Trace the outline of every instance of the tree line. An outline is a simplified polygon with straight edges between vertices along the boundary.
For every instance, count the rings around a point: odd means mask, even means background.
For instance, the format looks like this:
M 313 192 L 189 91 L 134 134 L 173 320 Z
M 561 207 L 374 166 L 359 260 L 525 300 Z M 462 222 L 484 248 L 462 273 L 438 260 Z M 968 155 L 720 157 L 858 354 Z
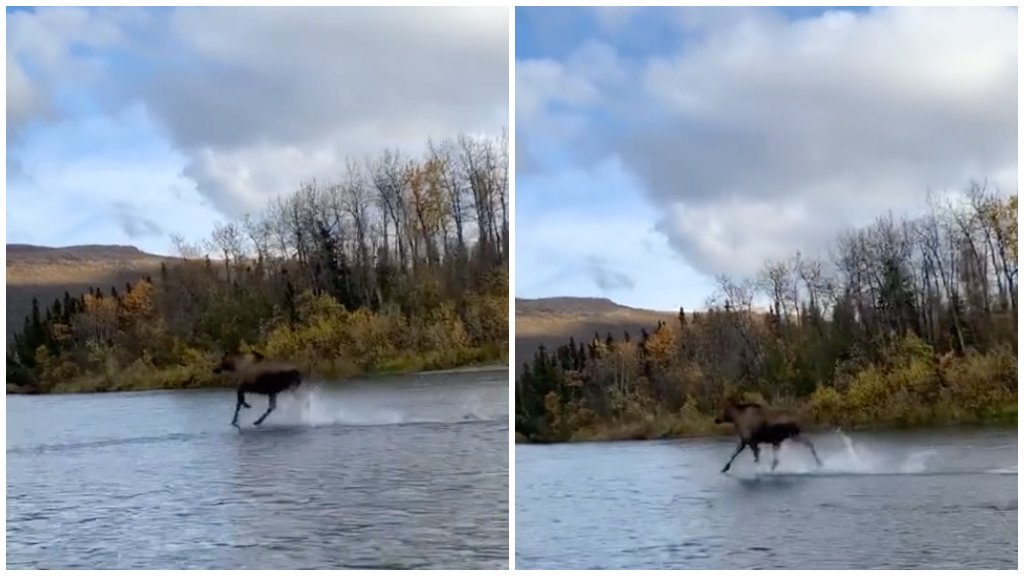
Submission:
M 677 322 L 660 324 L 637 336 L 596 335 L 588 344 L 571 341 L 552 350 L 541 348 L 524 368 L 516 384 L 516 432 L 529 439 L 544 440 L 597 437 L 649 437 L 710 431 L 710 420 L 726 398 L 744 397 L 792 408 L 821 424 L 912 424 L 945 421 L 976 421 L 1016 412 L 1017 278 L 1017 196 L 1006 198 L 980 185 L 973 185 L 960 203 L 932 201 L 930 209 L 922 218 L 880 217 L 871 225 L 841 234 L 826 257 L 812 258 L 796 253 L 792 258 L 766 262 L 758 276 L 740 281 L 721 276 L 704 312 L 690 314 L 680 308 Z
M 435 368 L 507 358 L 509 225 L 507 138 L 459 137 L 428 145 L 422 158 L 410 158 L 392 150 L 365 162 L 348 161 L 336 182 L 304 182 L 294 193 L 276 198 L 260 213 L 217 225 L 208 238 L 194 243 L 175 235 L 177 256 L 162 263 L 159 270 L 120 291 L 95 288 L 80 296 L 68 295 L 45 308 L 33 301 L 33 311 L 7 348 L 8 381 L 48 390 L 194 386 L 214 384 L 206 365 L 217 352 L 258 347 L 266 354 L 291 359 L 325 375 L 357 374 L 365 371 Z

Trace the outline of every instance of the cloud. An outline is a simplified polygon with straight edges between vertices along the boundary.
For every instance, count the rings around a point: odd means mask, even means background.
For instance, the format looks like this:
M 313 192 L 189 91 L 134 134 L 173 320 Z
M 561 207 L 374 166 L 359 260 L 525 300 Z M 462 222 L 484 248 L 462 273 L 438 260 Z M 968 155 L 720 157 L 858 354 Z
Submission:
M 162 236 L 165 232 L 156 222 L 140 214 L 138 208 L 131 204 L 126 202 L 114 202 L 113 205 L 114 216 L 124 233 L 133 240 L 142 238 Z
M 859 14 L 839 10 L 790 21 L 771 11 L 681 12 L 680 26 L 700 32 L 665 55 L 628 62 L 626 81 L 598 84 L 599 73 L 567 60 L 559 78 L 598 87 L 586 96 L 585 129 L 556 143 L 569 150 L 582 143 L 618 156 L 641 184 L 658 215 L 656 226 L 676 251 L 702 274 L 754 275 L 764 259 L 827 247 L 842 229 L 864 223 L 891 210 L 896 216 L 923 208 L 928 191 L 965 187 L 971 178 L 987 178 L 1006 192 L 1017 191 L 1017 52 L 1016 11 L 1011 8 L 883 8 Z M 629 101 L 629 111 L 616 106 Z
M 549 164 L 555 151 L 543 144 L 547 142 L 558 144 L 569 141 L 575 143 L 571 149 L 561 148 L 562 156 L 575 160 L 597 160 L 606 150 L 602 142 L 586 137 L 596 129 L 588 112 L 614 105 L 606 100 L 609 93 L 614 93 L 630 80 L 630 72 L 613 47 L 598 41 L 588 41 L 572 53 L 565 62 L 548 59 L 530 59 L 517 62 L 516 71 L 517 172 L 531 172 L 540 171 Z
M 602 290 L 607 291 L 632 290 L 635 286 L 635 282 L 626 274 L 612 268 L 605 262 L 603 258 L 592 256 L 588 258 L 588 271 L 596 285 Z
M 9 171 L 7 181 L 8 241 L 29 241 L 46 245 L 113 243 L 131 243 L 149 252 L 166 253 L 170 246 L 166 233 L 180 233 L 191 239 L 204 237 L 221 216 L 209 207 L 192 182 L 181 175 L 183 160 L 167 143 L 157 138 L 151 123 L 140 106 L 114 116 L 67 118 L 53 124 L 33 127 L 20 147 L 20 166 L 24 173 L 15 179 Z
M 58 9 L 17 14 L 18 19 L 8 23 L 11 52 L 38 70 L 38 78 L 53 78 L 45 72 L 59 67 L 79 69 L 83 78 L 103 77 L 103 82 L 77 83 L 91 90 L 92 104 L 110 113 L 141 102 L 185 160 L 184 172 L 219 211 L 233 217 L 258 208 L 270 197 L 291 192 L 304 180 L 336 177 L 343 169 L 345 158 L 379 154 L 384 149 L 396 147 L 416 154 L 429 138 L 444 138 L 460 132 L 496 134 L 508 121 L 508 10 L 504 8 L 421 9 L 417 8 L 184 8 L 139 11 Z M 41 82 L 49 90 L 53 82 Z
M 594 17 L 601 29 L 610 33 L 620 32 L 632 22 L 638 8 L 631 6 L 604 6 L 593 8 Z
M 7 52 L 6 60 L 7 70 L 6 76 L 7 82 L 7 136 L 8 140 L 20 135 L 21 129 L 29 122 L 42 110 L 36 88 L 26 74 L 11 52 Z
M 7 17 L 7 133 L 9 139 L 19 139 L 24 128 L 34 120 L 58 121 L 61 110 L 54 100 L 62 93 L 94 84 L 103 76 L 105 66 L 102 59 L 96 56 L 96 51 L 115 47 L 127 41 L 122 27 L 138 20 L 142 13 L 136 9 L 123 9 L 63 7 L 59 8 L 42 7 L 27 11 L 8 12 Z
M 522 297 L 539 297 L 568 295 L 625 298 L 631 305 L 669 310 L 682 306 L 698 306 L 713 287 L 669 247 L 666 237 L 651 228 L 657 214 L 643 198 L 634 181 L 622 172 L 621 162 L 607 161 L 588 168 L 572 168 L 540 175 L 529 175 L 517 180 L 516 295 Z

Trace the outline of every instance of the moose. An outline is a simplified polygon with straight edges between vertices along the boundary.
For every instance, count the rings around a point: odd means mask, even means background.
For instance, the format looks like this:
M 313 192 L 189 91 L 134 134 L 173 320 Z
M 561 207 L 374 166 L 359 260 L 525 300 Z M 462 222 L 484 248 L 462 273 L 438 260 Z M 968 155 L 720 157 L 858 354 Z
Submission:
M 295 390 L 302 382 L 302 372 L 292 364 L 267 361 L 263 354 L 255 351 L 249 354 L 233 353 L 225 353 L 220 362 L 214 369 L 213 373 L 231 372 L 237 374 L 239 378 L 237 389 L 237 401 L 231 425 L 239 429 L 238 422 L 239 409 L 252 407 L 245 401 L 245 393 L 266 395 L 269 399 L 267 410 L 253 424 L 258 427 L 276 407 L 276 395 L 287 390 Z
M 732 423 L 741 441 L 732 456 L 720 472 L 726 473 L 735 459 L 746 446 L 753 452 L 755 463 L 759 462 L 760 444 L 771 444 L 773 449 L 773 460 L 771 468 L 774 471 L 778 464 L 778 450 L 783 441 L 790 439 L 808 447 L 819 467 L 822 463 L 812 443 L 801 435 L 801 428 L 796 419 L 788 415 L 766 409 L 761 404 L 730 401 L 726 406 L 722 414 L 715 419 L 715 424 Z

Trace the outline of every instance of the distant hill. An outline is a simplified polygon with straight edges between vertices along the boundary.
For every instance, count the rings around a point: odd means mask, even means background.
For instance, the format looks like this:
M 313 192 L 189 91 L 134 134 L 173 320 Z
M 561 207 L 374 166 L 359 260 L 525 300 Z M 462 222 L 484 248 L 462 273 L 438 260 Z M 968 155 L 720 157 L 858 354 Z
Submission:
M 48 306 L 67 291 L 75 297 L 86 292 L 91 287 L 100 287 L 107 291 L 112 285 L 121 288 L 127 283 L 137 281 L 141 275 L 158 273 L 160 263 L 172 258 L 146 253 L 132 246 L 110 245 L 86 245 L 62 247 L 50 247 L 21 244 L 6 244 L 7 338 L 22 328 L 24 319 L 31 311 L 32 297 L 38 298 L 41 306 Z
M 610 331 L 617 340 L 628 330 L 634 336 L 638 337 L 641 329 L 653 330 L 660 319 L 669 322 L 677 321 L 678 311 L 659 311 L 627 307 L 604 298 L 553 297 L 537 299 L 515 299 L 516 311 L 515 342 L 516 374 L 520 373 L 523 363 L 531 361 L 541 343 L 550 349 L 565 343 L 572 337 L 578 342 L 589 342 L 596 332 L 603 338 Z

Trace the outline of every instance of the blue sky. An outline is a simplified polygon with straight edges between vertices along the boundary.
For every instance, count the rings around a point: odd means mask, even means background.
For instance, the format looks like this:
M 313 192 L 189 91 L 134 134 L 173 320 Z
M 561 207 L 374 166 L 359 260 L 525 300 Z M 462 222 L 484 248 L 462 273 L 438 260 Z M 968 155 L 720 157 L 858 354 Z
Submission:
M 193 241 L 204 239 L 216 223 L 260 211 L 270 198 L 292 192 L 305 180 L 338 178 L 348 158 L 362 159 L 393 147 L 416 155 L 429 138 L 442 139 L 461 132 L 495 134 L 508 124 L 508 13 L 503 9 L 450 10 L 368 9 L 7 8 L 6 17 L 8 63 L 7 241 L 56 246 L 87 243 L 132 244 L 150 252 L 169 253 L 172 233 Z
M 603 296 L 624 304 L 665 310 L 703 307 L 720 273 L 738 279 L 754 277 L 765 260 L 787 258 L 795 253 L 827 259 L 827 247 L 839 232 L 889 212 L 914 216 L 924 208 L 927 191 L 954 193 L 974 178 L 987 178 L 1007 192 L 1016 192 L 1016 12 L 1012 9 L 715 8 L 522 8 L 516 8 L 516 297 Z

